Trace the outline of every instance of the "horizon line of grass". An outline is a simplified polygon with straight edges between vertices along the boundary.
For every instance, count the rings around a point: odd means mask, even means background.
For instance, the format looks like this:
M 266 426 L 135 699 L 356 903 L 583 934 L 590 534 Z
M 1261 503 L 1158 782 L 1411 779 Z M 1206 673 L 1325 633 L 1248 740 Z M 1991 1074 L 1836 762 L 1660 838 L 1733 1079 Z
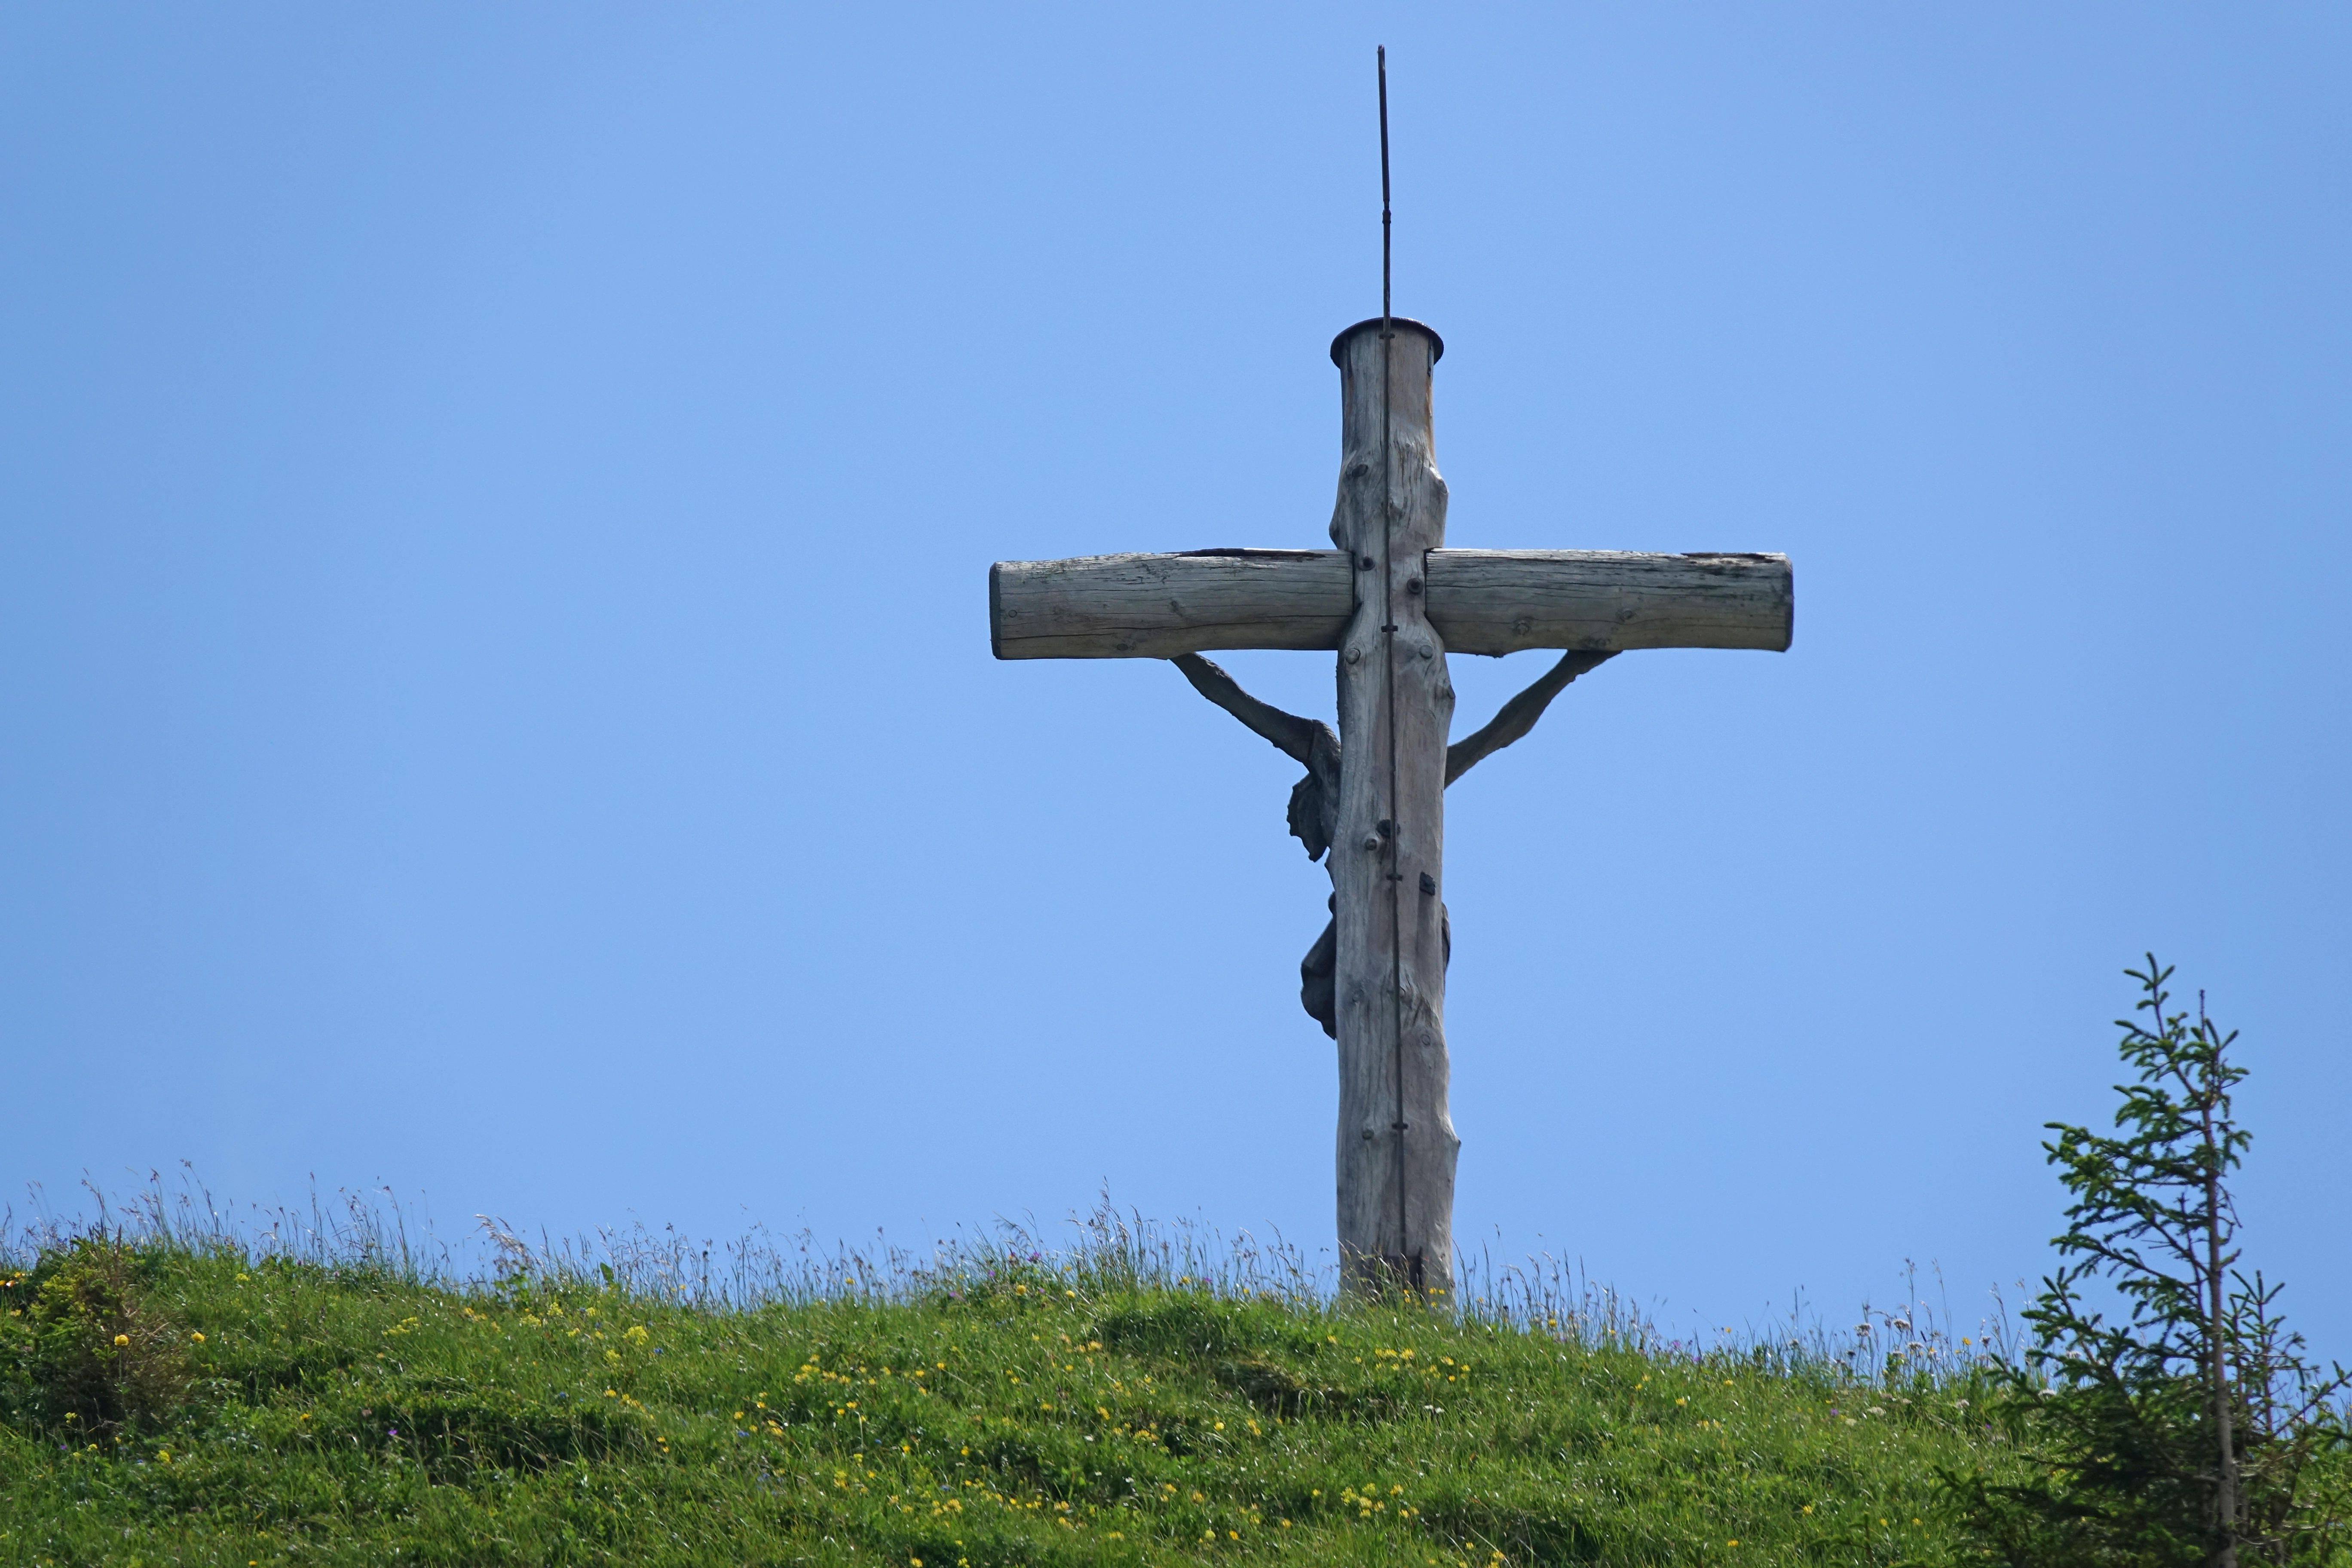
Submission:
M 167 1187 L 159 1171 L 128 1199 L 112 1199 L 85 1178 L 95 1213 L 79 1220 L 42 1214 L 24 1222 L 0 1208 L 0 1267 L 29 1270 L 38 1258 L 90 1238 L 259 1262 L 273 1258 L 453 1291 L 605 1288 L 634 1300 L 728 1312 L 833 1302 L 907 1303 L 988 1285 L 1009 1270 L 1044 1270 L 1090 1290 L 1193 1290 L 1230 1300 L 1270 1300 L 1318 1312 L 1344 1306 L 1334 1263 L 1314 1260 L 1277 1233 L 1270 1240 L 1186 1221 L 1156 1222 L 1114 1205 L 1106 1190 L 1090 1212 L 1066 1216 L 1068 1243 L 1049 1242 L 1034 1221 L 997 1220 L 993 1233 L 938 1239 L 925 1254 L 877 1238 L 870 1247 L 821 1244 L 807 1227 L 782 1237 L 758 1223 L 727 1244 L 643 1223 L 531 1242 L 492 1215 L 476 1215 L 483 1254 L 470 1266 L 426 1224 L 417 1230 L 392 1188 L 320 1195 L 314 1185 L 307 1209 L 250 1205 L 242 1223 L 182 1161 L 177 1185 Z M 1486 1249 L 1458 1258 L 1454 1298 L 1440 1306 L 1465 1320 L 1699 1364 L 1727 1360 L 1786 1374 L 1822 1367 L 1861 1385 L 1937 1384 L 2022 1363 L 2017 1332 L 1999 1289 L 1973 1334 L 1958 1334 L 1948 1300 L 1926 1299 L 1907 1261 L 1904 1296 L 1891 1306 L 1863 1302 L 1853 1328 L 1839 1333 L 1798 1297 L 1785 1323 L 1685 1338 L 1668 1334 L 1625 1294 L 1548 1252 L 1497 1265 Z

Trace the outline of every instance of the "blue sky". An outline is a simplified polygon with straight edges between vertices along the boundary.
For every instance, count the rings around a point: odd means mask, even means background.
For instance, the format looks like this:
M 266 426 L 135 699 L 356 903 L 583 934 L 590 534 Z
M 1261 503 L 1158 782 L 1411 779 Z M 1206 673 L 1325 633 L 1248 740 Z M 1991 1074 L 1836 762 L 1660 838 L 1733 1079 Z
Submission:
M 1322 541 L 1338 465 L 1333 331 L 1379 307 L 1372 46 L 1392 58 L 1399 307 L 1445 334 L 1436 424 L 1455 545 L 1787 551 L 1799 581 L 1793 651 L 1631 655 L 1598 671 L 1450 797 L 1451 1009 L 1465 1241 L 1567 1256 L 1679 1322 L 1757 1321 L 1800 1288 L 1832 1318 L 1933 1262 L 1959 1309 L 2044 1267 L 2061 1202 L 2037 1149 L 2043 1121 L 2104 1119 L 2126 965 L 2154 946 L 2245 1036 L 2249 1244 L 2322 1349 L 2352 1357 L 2346 1039 L 2352 323 L 2352 21 L 2324 6 L 1261 7 L 16 7 L 0 26 L 0 1047 L 8 1190 L 124 1186 L 184 1158 L 240 1200 L 386 1184 L 457 1233 L 480 1211 L 560 1233 L 636 1217 L 725 1237 L 757 1219 L 852 1238 L 1119 1202 L 1328 1245 L 1333 1062 L 1294 992 L 1327 887 L 1283 830 L 1293 767 L 1152 662 L 994 663 L 983 579 L 993 558 Z M 1266 699 L 1328 714 L 1325 659 L 1266 652 L 1228 663 Z M 1456 659 L 1465 730 L 1542 664 Z

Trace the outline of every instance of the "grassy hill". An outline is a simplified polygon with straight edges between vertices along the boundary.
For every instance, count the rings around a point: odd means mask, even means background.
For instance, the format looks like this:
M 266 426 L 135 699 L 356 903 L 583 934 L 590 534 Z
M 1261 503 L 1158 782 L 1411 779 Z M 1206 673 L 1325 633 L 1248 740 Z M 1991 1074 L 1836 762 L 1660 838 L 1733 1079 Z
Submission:
M 752 1307 L 690 1304 L 681 1288 L 538 1268 L 485 1283 L 434 1282 L 396 1268 L 303 1261 L 157 1238 L 53 1245 L 34 1268 L 0 1270 L 0 1563 L 853 1563 L 928 1568 L 1265 1561 L 1487 1567 L 1542 1563 L 1933 1563 L 1956 1560 L 1958 1537 L 1938 1510 L 1936 1469 L 2002 1464 L 2001 1447 L 1970 1418 L 1965 1377 L 1862 1380 L 1830 1355 L 1762 1350 L 1690 1355 L 1583 1318 L 1349 1307 L 1094 1259 L 982 1258 L 882 1291 L 865 1279 Z

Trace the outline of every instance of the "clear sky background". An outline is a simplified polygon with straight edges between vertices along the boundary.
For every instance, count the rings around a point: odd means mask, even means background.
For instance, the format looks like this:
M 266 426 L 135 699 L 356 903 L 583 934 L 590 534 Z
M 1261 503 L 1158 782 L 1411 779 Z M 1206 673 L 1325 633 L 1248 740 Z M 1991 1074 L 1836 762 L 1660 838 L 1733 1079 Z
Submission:
M 1730 7 L 10 7 L 0 29 L 0 1174 L 68 1211 L 82 1174 L 118 1191 L 183 1158 L 238 1200 L 384 1183 L 457 1234 L 480 1211 L 559 1233 L 637 1218 L 728 1237 L 753 1222 L 915 1241 L 1001 1214 L 1053 1220 L 1094 1198 L 1330 1244 L 1333 1051 L 1295 999 L 1328 884 L 1283 830 L 1293 766 L 1153 662 L 995 663 L 984 623 L 992 559 L 1324 540 L 1337 472 L 1336 330 L 1379 310 L 1372 46 L 1391 50 L 1399 308 L 1444 333 L 1436 424 L 1455 545 L 1787 551 L 1800 606 L 1791 653 L 1650 652 L 1612 662 L 1450 795 L 1451 1037 L 1465 1243 L 1563 1254 L 1682 1323 L 1756 1321 L 1801 1287 L 1832 1319 L 1935 1262 L 1958 1307 L 2045 1267 L 2062 1202 L 2037 1147 L 2043 1121 L 2105 1119 L 2126 965 L 2152 945 L 2244 1034 L 2248 1242 L 2322 1350 L 2352 1358 L 2347 489 L 2352 449 L 2352 23 L 2338 7 L 2011 5 Z M 1328 715 L 1328 658 L 1266 652 L 1227 661 L 1266 699 Z M 1455 659 L 1465 731 L 1546 663 Z

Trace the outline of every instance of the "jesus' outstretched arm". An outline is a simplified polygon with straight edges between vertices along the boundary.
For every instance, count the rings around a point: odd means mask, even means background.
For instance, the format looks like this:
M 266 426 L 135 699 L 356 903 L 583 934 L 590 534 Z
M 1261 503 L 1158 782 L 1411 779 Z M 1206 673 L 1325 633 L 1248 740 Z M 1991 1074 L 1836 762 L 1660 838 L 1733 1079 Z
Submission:
M 1570 652 L 1567 653 L 1549 672 L 1507 701 L 1488 724 L 1447 748 L 1444 781 L 1448 786 L 1486 756 L 1528 734 L 1551 700 L 1570 682 L 1612 656 L 1610 652 Z
M 1248 695 L 1219 665 L 1195 653 L 1185 653 L 1171 659 L 1200 693 L 1307 768 L 1307 773 L 1293 789 L 1288 810 L 1288 830 L 1303 843 L 1311 859 L 1319 859 L 1330 845 L 1339 792 L 1339 741 L 1328 725 L 1284 711 Z

